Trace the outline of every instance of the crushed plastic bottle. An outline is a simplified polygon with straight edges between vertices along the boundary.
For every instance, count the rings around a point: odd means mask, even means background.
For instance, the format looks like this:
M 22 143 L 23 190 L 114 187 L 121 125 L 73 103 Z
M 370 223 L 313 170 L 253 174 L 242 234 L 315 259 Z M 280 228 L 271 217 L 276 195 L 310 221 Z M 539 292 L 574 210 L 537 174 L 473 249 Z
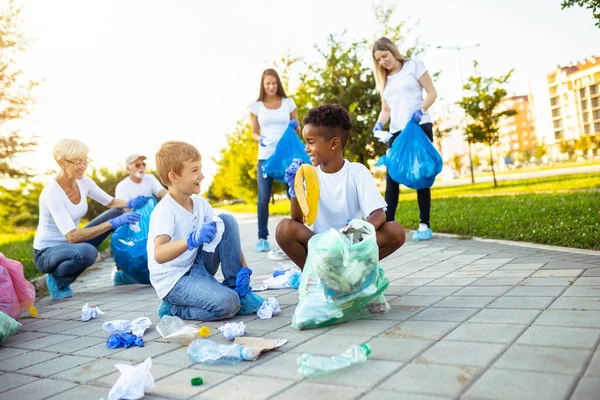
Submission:
M 305 353 L 300 356 L 297 361 L 298 371 L 303 377 L 314 377 L 322 375 L 341 369 L 348 367 L 354 364 L 367 362 L 367 358 L 371 353 L 371 348 L 369 344 L 364 344 L 360 345 L 354 345 L 350 347 L 344 352 L 339 355 L 331 357 L 317 356 Z
M 155 328 L 164 339 L 175 340 L 187 344 L 196 339 L 210 337 L 210 329 L 205 326 L 199 328 L 191 325 L 186 325 L 182 319 L 176 316 L 163 316 Z
M 248 360 L 252 359 L 253 354 L 251 349 L 238 344 L 224 345 L 220 345 L 209 339 L 204 339 L 202 340 L 194 340 L 189 346 L 187 350 L 188 358 L 194 363 L 217 364 L 236 364 L 243 360 Z

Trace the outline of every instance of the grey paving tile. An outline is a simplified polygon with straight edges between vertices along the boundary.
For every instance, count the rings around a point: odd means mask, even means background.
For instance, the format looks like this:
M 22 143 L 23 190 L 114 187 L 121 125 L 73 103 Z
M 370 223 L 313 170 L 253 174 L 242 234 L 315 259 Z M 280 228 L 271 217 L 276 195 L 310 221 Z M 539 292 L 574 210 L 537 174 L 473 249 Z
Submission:
M 144 361 L 148 357 L 154 358 L 171 351 L 180 348 L 180 345 L 175 343 L 165 343 L 153 342 L 141 347 L 131 347 L 122 351 L 112 354 L 108 357 L 112 359 L 124 360 L 138 363 Z
M 475 342 L 500 343 L 506 344 L 510 343 L 525 330 L 526 325 L 502 324 L 478 323 L 473 323 L 469 322 L 461 325 L 445 337 L 445 340 Z
M 14 348 L 8 348 L 0 347 L 0 360 L 3 360 L 9 358 L 29 352 L 30 351 L 26 349 Z
M 23 331 L 12 336 L 5 340 L 1 345 L 3 347 L 14 347 L 21 348 L 23 343 L 43 337 L 48 335 L 40 332 L 27 332 Z
M 456 308 L 482 308 L 491 303 L 494 299 L 493 297 L 473 296 L 451 296 L 433 305 L 433 307 Z
M 570 285 L 574 278 L 562 277 L 549 277 L 547 278 L 527 278 L 522 282 L 521 286 L 560 286 L 565 287 Z
M 405 321 L 385 333 L 386 337 L 428 340 L 439 340 L 458 325 L 458 323 L 452 322 L 413 321 Z
M 587 277 L 599 277 L 600 275 L 600 268 L 591 268 L 587 270 L 582 274 L 582 276 Z
M 122 348 L 112 349 L 107 348 L 106 343 L 106 339 L 104 341 L 98 344 L 77 351 L 72 353 L 72 355 L 80 356 L 97 357 L 103 357 L 113 355 L 119 352 L 124 351 L 129 349 Z
M 376 386 L 385 377 L 390 375 L 395 371 L 399 369 L 402 363 L 396 362 L 377 360 L 369 360 L 365 363 L 357 364 L 341 370 L 322 376 L 311 378 L 311 382 L 338 385 L 348 387 L 356 387 L 366 389 Z
M 490 273 L 485 277 L 492 278 L 525 278 L 529 276 L 537 270 L 532 269 L 530 270 L 504 270 L 500 269 L 502 270 L 497 270 Z
M 597 350 L 594 354 L 591 360 L 585 373 L 586 375 L 600 377 L 600 350 Z
M 445 271 L 438 271 L 430 270 L 426 269 L 421 271 L 415 272 L 407 276 L 406 278 L 414 279 L 417 278 L 439 278 L 447 274 L 447 272 Z
M 277 354 L 268 360 L 249 369 L 244 372 L 245 375 L 249 375 L 258 376 L 280 378 L 299 381 L 303 378 L 298 372 L 297 360 L 301 355 L 297 353 L 284 353 L 282 354 Z
M 492 303 L 487 307 L 490 308 L 517 309 L 537 309 L 542 310 L 547 308 L 554 299 L 554 297 L 532 297 L 510 296 L 503 296 Z
M 349 400 L 358 398 L 363 390 L 358 388 L 329 385 L 317 383 L 310 381 L 304 381 L 289 388 L 273 397 L 271 398 L 274 400 L 293 400 L 300 399 L 323 400 L 329 400 L 334 398 L 337 400 Z
M 497 258 L 496 255 L 490 255 L 484 258 L 478 259 L 471 264 L 478 265 L 498 264 L 502 265 L 506 264 L 514 260 L 514 258 L 509 258 L 503 257 L 499 254 Z
M 242 398 L 251 400 L 254 399 L 264 399 L 282 391 L 293 384 L 295 381 L 289 380 L 279 379 L 240 375 L 228 380 L 225 382 L 203 393 L 207 398 L 228 399 Z
M 479 369 L 470 367 L 429 364 L 413 364 L 408 365 L 384 381 L 378 388 L 386 390 L 413 392 L 426 394 L 448 396 L 457 396 L 468 383 L 479 373 Z
M 64 320 L 50 319 L 36 319 L 33 318 L 22 321 L 22 329 L 25 331 L 45 331 L 41 328 L 47 327 L 58 324 L 64 323 Z
M 16 371 L 45 361 L 50 360 L 59 356 L 58 354 L 39 351 L 33 351 L 20 355 L 4 360 L 0 365 L 0 370 L 9 371 Z
M 279 329 L 291 323 L 291 318 L 285 318 L 282 316 L 277 315 L 272 318 L 264 320 L 255 320 L 245 323 L 247 330 L 251 330 L 270 331 Z
M 453 294 L 462 288 L 461 286 L 442 286 L 438 287 L 429 285 L 417 288 L 411 292 L 411 295 L 418 296 L 439 296 L 443 297 L 448 296 Z
M 517 286 L 508 292 L 506 296 L 538 297 L 554 297 L 558 296 L 565 290 L 565 286 Z
M 561 310 L 550 310 L 550 309 L 543 312 L 543 314 L 535 321 L 535 325 L 566 326 L 600 328 L 600 311 L 583 311 Z
M 426 308 L 419 306 L 396 306 L 392 304 L 390 309 L 387 313 L 371 317 L 370 316 L 370 320 L 389 320 L 399 322 L 406 320 L 415 314 Z
M 600 310 L 600 297 L 596 298 L 588 297 L 566 297 L 562 296 L 554 301 L 549 308 L 552 309 L 582 310 Z
M 484 309 L 470 319 L 470 322 L 504 323 L 525 324 L 529 324 L 540 314 L 540 310 L 521 310 L 499 309 Z
M 530 326 L 517 341 L 516 344 L 529 345 L 577 348 L 592 349 L 594 348 L 597 340 L 600 336 L 600 329 L 578 328 L 566 327 Z
M 491 363 L 495 357 L 505 349 L 505 345 L 501 344 L 466 342 L 459 342 L 442 340 L 427 350 L 422 354 L 416 358 L 415 362 L 426 364 L 434 363 L 437 364 L 444 364 L 463 365 L 477 367 L 484 367 Z
M 433 281 L 432 285 L 437 286 L 465 286 L 470 284 L 478 280 L 479 278 L 474 277 L 472 278 L 440 278 Z
M 68 321 L 59 321 L 59 323 L 46 326 L 38 328 L 37 331 L 52 334 L 64 334 L 64 332 L 74 328 L 81 328 L 85 323 L 81 321 L 66 320 Z
M 591 351 L 580 349 L 550 348 L 549 347 L 533 346 L 514 345 L 502 355 L 494 365 L 495 368 L 525 370 L 529 371 L 542 372 L 559 373 L 571 375 L 577 375 L 582 369 L 584 364 Z
M 53 334 L 29 341 L 20 344 L 20 348 L 25 348 L 33 350 L 38 350 L 59 343 L 70 340 L 77 339 L 77 336 L 69 335 Z
M 564 292 L 563 296 L 568 297 L 600 297 L 600 286 L 571 286 Z
M 182 347 L 153 358 L 153 363 L 160 364 L 164 364 L 180 368 L 190 368 L 194 363 L 188 358 L 187 353 L 187 346 L 182 346 Z
M 67 390 L 75 386 L 76 385 L 72 383 L 52 380 L 48 379 L 39 379 L 35 381 L 13 389 L 6 392 L 0 393 L 0 400 L 9 400 L 20 399 L 35 400 L 49 397 Z
M 203 371 L 201 375 L 198 370 L 184 369 L 174 374 L 156 381 L 154 387 L 146 391 L 147 394 L 153 394 L 170 398 L 189 398 L 203 392 L 215 387 L 221 383 L 233 378 L 235 375 L 210 371 Z M 192 386 L 190 383 L 192 379 L 201 376 L 204 382 L 201 386 Z
M 392 361 L 408 362 L 425 349 L 431 346 L 435 341 L 414 339 L 392 338 L 393 337 L 381 336 L 383 337 L 372 338 L 369 342 L 374 352 L 369 357 L 369 359 L 378 359 Z
M 35 380 L 36 378 L 24 375 L 13 373 L 7 373 L 3 374 L 0 374 L 0 392 L 4 392 L 17 387 L 22 386 Z
M 514 263 L 510 263 L 505 265 L 500 268 L 500 270 L 536 270 L 544 266 L 546 264 L 544 263 L 535 262 L 533 263 L 520 263 L 516 262 Z
M 109 391 L 105 388 L 98 387 L 94 386 L 84 385 L 80 385 L 59 394 L 48 399 L 51 400 L 80 400 L 85 398 L 92 399 L 102 399 L 108 396 Z
M 287 343 L 279 349 L 284 352 L 285 352 L 290 350 L 307 341 L 314 336 L 306 334 L 306 331 L 302 332 L 287 332 L 283 334 L 277 331 L 276 331 L 265 334 L 261 337 L 276 339 L 286 339 Z
M 394 281 L 392 286 L 417 286 L 415 287 L 421 286 L 433 281 L 435 279 L 431 278 L 414 278 L 406 277 L 408 278 L 404 278 Z
M 517 371 L 512 371 L 493 368 L 485 372 L 464 395 L 464 399 L 486 399 L 503 400 L 507 399 L 524 400 L 538 399 L 551 400 L 557 400 L 564 399 L 574 379 L 572 376 L 533 372 Z
M 369 336 L 373 337 L 383 333 L 398 324 L 397 321 L 364 319 L 362 320 L 351 321 L 335 327 L 326 334 L 341 335 L 352 335 Z
M 600 287 L 600 277 L 580 277 L 575 281 L 574 286 L 595 286 Z
M 502 286 L 470 286 L 464 288 L 453 294 L 455 296 L 483 296 L 496 297 L 501 295 L 505 293 L 510 290 L 510 287 Z
M 349 335 L 340 335 L 326 334 L 328 335 L 323 335 L 313 338 L 293 349 L 291 351 L 295 353 L 307 353 L 319 355 L 326 355 L 330 356 L 337 355 L 346 350 L 349 346 L 357 344 L 368 343 L 372 336 L 363 336 L 357 335 L 353 336 Z
M 459 271 L 474 271 L 489 272 L 497 270 L 501 267 L 501 264 L 470 264 L 472 265 L 467 265 L 459 269 Z
M 427 395 L 421 394 L 404 392 L 384 390 L 379 390 L 377 389 L 368 391 L 361 399 L 366 400 L 396 400 L 400 398 L 402 399 L 419 400 L 436 400 L 451 399 L 452 397 Z
M 440 296 L 421 296 L 405 295 L 394 301 L 390 303 L 390 305 L 399 306 L 416 306 L 427 307 L 437 302 L 444 298 Z
M 461 322 L 466 320 L 475 314 L 479 311 L 478 309 L 466 308 L 429 308 L 410 318 L 411 321 L 423 320 L 421 321 L 440 321 L 457 322 Z
M 593 377 L 589 376 L 587 377 L 583 377 L 578 384 L 572 398 L 574 400 L 579 400 L 598 399 L 598 392 L 600 389 L 600 377 Z
M 395 283 L 391 283 L 385 291 L 386 295 L 394 295 L 401 296 L 406 294 L 409 293 L 415 289 L 419 287 L 420 286 L 418 286 L 396 285 Z
M 62 334 L 70 335 L 85 336 L 91 337 L 102 338 L 105 340 L 109 337 L 109 333 L 103 330 L 102 327 L 103 321 L 92 320 L 74 328 L 69 329 L 62 332 Z
M 94 361 L 95 358 L 66 355 L 62 356 L 36 364 L 26 368 L 19 370 L 19 373 L 41 377 L 48 377 L 71 368 Z
M 508 277 L 504 278 L 496 277 L 486 277 L 481 278 L 471 285 L 474 286 L 516 286 L 523 281 L 523 278 L 517 277 Z
M 107 388 L 107 393 L 117 381 L 121 374 L 114 366 L 114 364 L 134 364 L 117 360 L 110 360 L 113 361 L 113 372 L 109 374 L 88 382 L 88 384 L 102 387 Z M 155 382 L 165 377 L 173 374 L 182 369 L 170 366 L 157 364 L 153 363 L 152 365 L 151 372 L 155 381 Z
M 444 277 L 445 278 L 478 278 L 489 275 L 491 271 L 472 271 L 466 270 L 464 271 L 456 271 L 449 274 Z
M 542 268 L 547 269 L 585 269 L 590 267 L 590 265 L 585 263 L 581 263 L 568 261 L 552 261 L 554 262 L 549 262 Z
M 585 270 L 579 269 L 567 269 L 565 270 L 541 270 L 533 274 L 532 277 L 536 278 L 541 277 L 567 277 L 574 278 L 578 276 Z
M 77 351 L 83 349 L 90 347 L 94 345 L 102 343 L 104 344 L 106 340 L 98 338 L 90 337 L 80 337 L 73 339 L 65 340 L 64 342 L 58 343 L 44 348 L 44 351 L 52 352 L 56 352 L 65 354 L 69 354 Z
M 114 360 L 104 359 L 100 358 L 73 368 L 65 368 L 65 371 L 56 374 L 51 378 L 56 379 L 69 381 L 77 383 L 85 383 L 96 380 L 101 377 L 109 374 L 115 371 Z

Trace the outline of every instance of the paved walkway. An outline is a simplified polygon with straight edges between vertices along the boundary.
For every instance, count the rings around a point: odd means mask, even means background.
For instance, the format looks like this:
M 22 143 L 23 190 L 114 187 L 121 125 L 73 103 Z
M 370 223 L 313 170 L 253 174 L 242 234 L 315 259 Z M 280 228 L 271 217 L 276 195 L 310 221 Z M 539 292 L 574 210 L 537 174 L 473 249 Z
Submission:
M 73 285 L 75 298 L 65 301 L 53 301 L 47 297 L 37 300 L 40 316 L 35 319 L 23 319 L 23 329 L 0 346 L 0 399 L 104 399 L 119 376 L 114 363 L 138 363 L 151 355 L 156 386 L 147 392 L 146 398 L 259 399 L 451 399 L 599 399 L 600 388 L 600 255 L 440 237 L 425 243 L 410 242 L 382 264 L 391 283 L 386 294 L 392 310 L 380 317 L 317 330 L 296 331 L 289 327 L 297 299 L 297 290 L 263 291 L 264 296 L 277 296 L 283 311 L 268 321 L 251 316 L 234 318 L 246 322 L 248 335 L 288 339 L 288 343 L 277 350 L 263 355 L 255 362 L 246 362 L 233 366 L 193 365 L 186 356 L 186 348 L 163 341 L 152 326 L 144 337 L 146 347 L 110 350 L 105 345 L 107 334 L 100 328 L 103 321 L 148 316 L 156 325 L 158 300 L 152 287 L 137 285 L 112 287 L 109 275 L 112 263 L 102 262 Z M 296 359 L 303 352 L 326 355 L 338 354 L 350 345 L 369 342 L 374 350 L 367 363 L 317 379 L 303 379 L 296 371 Z M 244 249 L 257 282 L 269 276 L 277 263 L 253 251 L 256 227 L 254 218 L 240 217 Z M 80 308 L 86 301 L 107 313 L 94 321 L 80 321 Z M 217 329 L 222 323 L 208 323 L 216 341 L 226 342 Z M 190 377 L 204 377 L 204 386 L 190 386 Z

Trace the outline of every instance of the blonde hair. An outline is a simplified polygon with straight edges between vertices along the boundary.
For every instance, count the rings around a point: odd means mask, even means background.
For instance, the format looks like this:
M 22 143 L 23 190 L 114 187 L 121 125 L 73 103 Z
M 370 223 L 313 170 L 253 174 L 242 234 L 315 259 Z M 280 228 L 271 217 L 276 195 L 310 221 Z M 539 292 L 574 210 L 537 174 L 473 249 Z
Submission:
M 393 56 L 403 65 L 406 60 L 400 53 L 396 45 L 389 39 L 385 37 L 382 37 L 375 42 L 373 46 L 372 52 L 372 56 L 374 65 L 374 74 L 376 82 L 377 89 L 381 92 L 383 92 L 387 81 L 388 71 L 380 65 L 377 61 L 375 57 L 375 51 L 390 51 Z
M 75 139 L 63 139 L 57 143 L 53 150 L 53 154 L 54 158 L 57 162 L 65 160 L 68 160 L 79 157 L 86 158 L 89 152 L 89 148 L 83 143 Z
M 173 172 L 180 176 L 185 162 L 186 161 L 192 161 L 192 162 L 201 160 L 201 156 L 198 150 L 191 144 L 179 141 L 168 141 L 164 142 L 155 156 L 156 167 L 157 173 L 162 183 L 166 186 L 170 186 L 171 182 L 168 176 L 169 172 Z

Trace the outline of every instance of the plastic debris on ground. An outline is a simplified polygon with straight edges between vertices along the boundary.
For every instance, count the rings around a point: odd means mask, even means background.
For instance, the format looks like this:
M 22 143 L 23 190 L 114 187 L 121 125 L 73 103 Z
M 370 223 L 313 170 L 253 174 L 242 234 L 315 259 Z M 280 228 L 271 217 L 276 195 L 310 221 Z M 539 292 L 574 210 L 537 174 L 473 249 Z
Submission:
M 244 322 L 234 323 L 236 322 L 230 322 L 218 328 L 223 334 L 224 338 L 231 340 L 237 337 L 244 336 L 246 327 Z
M 117 348 L 122 347 L 128 348 L 134 346 L 140 347 L 144 347 L 143 337 L 139 337 L 133 334 L 125 333 L 116 333 L 111 335 L 107 340 L 106 344 L 108 348 L 113 349 Z
M 192 325 L 188 325 L 180 318 L 176 316 L 163 316 L 156 327 L 157 332 L 161 335 L 162 338 L 171 341 L 176 341 L 181 343 L 187 345 L 196 339 L 208 337 L 210 334 L 210 330 L 206 327 L 197 327 Z
M 245 337 L 237 337 L 234 341 L 235 344 L 241 345 L 252 350 L 252 357 L 247 361 L 255 361 L 261 354 L 282 346 L 286 344 L 289 341 L 286 339 L 273 339 L 267 338 Z
M 187 350 L 188 357 L 193 363 L 214 364 L 236 364 L 243 360 L 247 360 L 251 359 L 253 355 L 252 350 L 239 344 L 220 345 L 209 339 L 199 339 L 193 341 L 189 346 Z
M 273 272 L 273 276 L 253 287 L 252 291 L 262 291 L 270 289 L 298 288 L 299 286 L 293 287 L 292 283 L 298 282 L 301 277 L 301 270 L 294 264 L 290 262 L 286 262 L 284 263 L 279 263 Z
M 82 308 L 82 315 L 81 317 L 82 321 L 88 321 L 95 318 L 99 315 L 105 314 L 98 307 L 92 308 L 89 307 L 89 303 L 86 303 Z
M 102 324 L 102 328 L 107 332 L 112 334 L 119 333 L 132 333 L 138 337 L 142 337 L 146 329 L 151 326 L 151 320 L 147 317 L 139 317 L 132 321 L 128 320 L 118 320 L 108 321 Z
M 243 296 L 240 297 L 240 308 L 236 314 L 239 315 L 250 315 L 256 313 L 260 308 L 265 301 L 262 297 L 257 294 L 252 292 L 248 292 Z
M 371 346 L 366 344 L 350 346 L 346 351 L 338 355 L 332 357 L 316 356 L 305 353 L 300 356 L 297 360 L 298 372 L 305 377 L 314 377 L 322 375 L 348 367 L 355 364 L 367 362 L 367 358 L 371 353 Z
M 265 301 L 257 312 L 257 316 L 261 319 L 269 319 L 274 315 L 280 312 L 281 310 L 278 300 L 274 297 L 270 297 Z
M 331 229 L 310 239 L 308 246 L 308 254 L 299 289 L 299 302 L 294 312 L 292 323 L 292 327 L 299 330 L 320 327 L 386 313 L 391 308 L 383 296 L 389 282 L 379 264 L 379 252 L 373 225 L 365 221 L 354 219 L 346 226 L 340 230 Z
M 16 333 L 23 325 L 17 321 L 10 316 L 5 313 L 0 311 L 0 343 L 4 342 L 8 338 Z
M 137 365 L 119 364 L 115 364 L 115 366 L 121 373 L 117 381 L 111 389 L 108 396 L 108 400 L 129 399 L 140 399 L 144 397 L 145 391 L 154 387 L 154 379 L 151 373 L 152 362 L 151 358 L 146 358 L 146 360 Z

